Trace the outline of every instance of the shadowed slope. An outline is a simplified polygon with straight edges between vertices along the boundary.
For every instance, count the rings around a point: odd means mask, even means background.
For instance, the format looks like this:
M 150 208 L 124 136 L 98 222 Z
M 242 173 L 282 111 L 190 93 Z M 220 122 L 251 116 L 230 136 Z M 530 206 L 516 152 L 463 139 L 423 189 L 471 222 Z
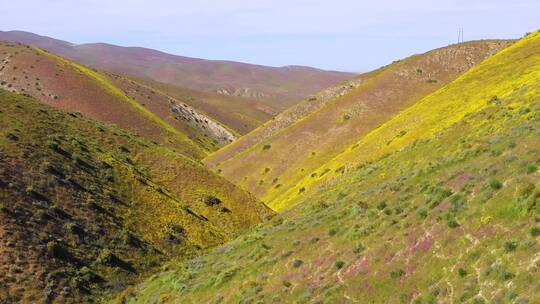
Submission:
M 318 303 L 536 303 L 540 301 L 540 262 L 539 253 L 540 181 L 538 149 L 540 142 L 540 33 L 534 33 L 477 66 L 458 79 L 412 106 L 363 138 L 354 148 L 331 162 L 332 169 L 350 163 L 347 169 L 325 180 L 324 187 L 305 190 L 303 195 L 294 195 L 292 206 L 270 222 L 196 260 L 172 265 L 167 270 L 148 280 L 128 296 L 128 303 L 143 303 L 158 296 L 165 303 L 196 303 L 218 301 L 225 303 L 244 301 Z
M 244 187 L 259 197 L 273 208 L 283 208 L 273 202 L 276 196 L 296 185 L 300 180 L 390 118 L 422 98 L 438 89 L 470 68 L 509 44 L 505 41 L 477 41 L 447 47 L 411 57 L 362 76 L 331 93 L 324 92 L 314 100 L 308 100 L 289 111 L 284 112 L 273 121 L 266 124 L 235 143 L 206 158 L 205 162 L 230 180 Z M 331 97 L 325 99 L 324 94 Z
M 244 229 L 259 222 L 272 213 L 251 195 L 209 171 L 200 164 L 170 149 L 119 129 L 88 119 L 77 113 L 68 113 L 51 108 L 33 99 L 0 90 L 0 266 L 0 301 L 35 303 L 39 302 L 78 303 L 95 300 L 104 292 L 121 289 L 171 256 L 188 256 L 226 241 Z

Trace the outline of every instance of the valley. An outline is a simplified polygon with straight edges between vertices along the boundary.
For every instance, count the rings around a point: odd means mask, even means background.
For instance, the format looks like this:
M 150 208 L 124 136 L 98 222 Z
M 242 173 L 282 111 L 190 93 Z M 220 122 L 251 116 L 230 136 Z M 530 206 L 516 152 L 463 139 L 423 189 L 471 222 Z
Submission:
M 79 45 L 26 32 L 0 32 L 0 304 L 8 303 L 425 303 L 540 303 L 540 32 L 532 32 L 519 39 L 495 39 L 460 42 L 395 61 L 377 69 L 357 75 L 297 66 L 276 68 L 233 62 L 190 58 L 142 48 L 129 48 L 100 43 Z

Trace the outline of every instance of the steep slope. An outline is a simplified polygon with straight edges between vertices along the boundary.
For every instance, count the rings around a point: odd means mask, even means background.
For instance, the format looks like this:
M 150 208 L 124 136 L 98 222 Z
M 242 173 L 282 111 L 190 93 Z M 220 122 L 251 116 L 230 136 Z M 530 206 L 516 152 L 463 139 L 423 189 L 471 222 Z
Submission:
M 259 100 L 233 96 L 227 96 L 219 94 L 192 90 L 168 84 L 138 78 L 134 79 L 139 83 L 143 83 L 183 102 L 206 114 L 227 127 L 242 135 L 246 134 L 266 122 L 279 113 L 279 109 L 268 105 Z
M 79 303 L 97 300 L 102 293 L 121 290 L 146 272 L 153 269 L 167 258 L 194 254 L 228 240 L 236 234 L 270 215 L 270 211 L 251 195 L 204 168 L 201 164 L 167 148 L 109 125 L 104 125 L 73 112 L 67 113 L 50 107 L 33 99 L 0 90 L 0 302 L 47 303 Z
M 156 141 L 170 146 L 195 159 L 199 159 L 236 138 L 233 134 L 210 118 L 177 100 L 157 92 L 150 88 L 131 82 L 122 81 L 122 77 L 116 76 L 112 77 L 49 53 L 19 44 L 1 43 L 0 50 L 2 61 L 0 68 L 0 87 L 6 89 L 34 96 L 46 103 L 71 111 L 77 111 L 107 123 L 114 123 L 123 128 L 135 132 Z M 185 109 L 184 113 L 179 113 L 178 108 Z
M 307 67 L 294 66 L 284 67 L 271 67 L 226 61 L 206 60 L 173 55 L 149 49 L 133 47 L 123 47 L 101 43 L 77 45 L 62 41 L 25 32 L 16 31 L 0 32 L 0 40 L 14 41 L 33 45 L 95 68 L 129 75 L 203 91 L 262 100 L 268 105 L 282 110 L 296 103 L 309 95 L 354 76 L 354 74 L 321 70 Z
M 139 81 L 136 81 L 120 75 L 105 72 L 110 82 L 123 91 L 126 96 L 134 100 L 181 132 L 187 135 L 189 139 L 201 147 L 208 151 L 213 151 L 237 139 L 235 132 L 208 115 L 184 102 L 187 98 L 178 99 L 157 89 L 153 86 L 146 85 Z
M 295 196 L 296 206 L 286 210 L 270 222 L 196 260 L 180 264 L 174 263 L 160 274 L 151 278 L 127 295 L 128 303 L 141 303 L 158 298 L 164 303 L 251 302 L 304 303 L 536 303 L 540 301 L 540 242 L 540 179 L 538 149 L 540 142 L 540 33 L 534 33 L 487 60 L 445 87 L 417 103 L 367 135 L 346 159 L 354 165 L 325 183 L 324 187 Z
M 205 159 L 206 164 L 216 169 L 224 176 L 235 183 L 244 187 L 259 197 L 272 208 L 282 208 L 273 202 L 276 196 L 295 185 L 307 174 L 313 171 L 390 118 L 422 98 L 432 93 L 470 68 L 509 44 L 507 41 L 477 41 L 447 47 L 411 57 L 362 76 L 329 92 L 324 92 L 288 111 L 248 135 L 244 138 Z

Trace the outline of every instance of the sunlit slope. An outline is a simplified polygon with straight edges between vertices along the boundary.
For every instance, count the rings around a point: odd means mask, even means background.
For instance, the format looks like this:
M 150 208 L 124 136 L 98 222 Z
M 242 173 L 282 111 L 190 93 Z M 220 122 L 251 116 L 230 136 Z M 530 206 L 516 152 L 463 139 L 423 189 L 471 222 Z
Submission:
M 107 292 L 124 288 L 168 258 L 176 256 L 186 256 L 225 242 L 244 229 L 263 220 L 271 211 L 248 193 L 208 170 L 198 162 L 170 149 L 113 126 L 100 123 L 73 112 L 68 113 L 45 105 L 37 100 L 0 90 L 0 302 L 12 303 L 86 303 Z
M 106 123 L 113 123 L 124 129 L 135 132 L 152 140 L 172 147 L 190 157 L 200 159 L 212 151 L 229 142 L 205 131 L 202 125 L 192 124 L 176 117 L 168 98 L 142 90 L 138 94 L 129 95 L 128 91 L 113 83 L 112 79 L 105 74 L 47 52 L 22 45 L 9 43 L 0 43 L 0 88 L 33 96 L 48 104 L 70 111 L 77 111 Z M 172 100 L 176 104 L 182 103 Z
M 294 206 L 285 210 L 270 222 L 200 258 L 184 263 L 173 263 L 161 273 L 147 280 L 128 295 L 128 303 L 146 303 L 158 297 L 163 303 L 226 303 L 249 302 L 278 303 L 540 303 L 540 170 L 540 34 L 535 33 L 505 50 L 381 127 L 377 134 L 382 136 L 379 142 L 368 135 L 347 159 L 356 165 L 326 181 L 325 186 L 295 196 Z M 401 131 L 398 121 L 408 128 L 398 141 L 385 144 Z M 405 119 L 413 110 L 416 118 Z
M 214 167 L 238 154 L 243 152 L 251 148 L 257 144 L 277 134 L 286 128 L 324 106 L 328 102 L 335 98 L 342 96 L 348 93 L 365 81 L 375 76 L 384 70 L 384 68 L 368 73 L 364 73 L 338 86 L 326 89 L 291 107 L 266 122 L 261 126 L 241 137 L 233 143 L 209 155 L 204 161 L 209 167 Z
M 324 103 L 321 107 L 295 121 L 279 131 L 259 141 L 255 144 L 214 166 L 214 168 L 231 181 L 244 187 L 259 197 L 273 208 L 277 205 L 273 202 L 276 197 L 295 185 L 303 178 L 392 117 L 426 96 L 432 93 L 467 70 L 507 45 L 506 41 L 478 41 L 451 46 L 408 58 L 381 69 L 363 77 L 357 87 L 344 94 Z M 231 144 L 232 150 L 242 142 Z
M 537 81 L 535 77 L 539 74 L 538 65 L 535 57 L 540 41 L 535 34 L 506 49 L 465 74 L 454 82 L 422 100 L 371 132 L 367 136 L 315 171 L 309 174 L 288 191 L 273 200 L 270 204 L 273 208 L 279 209 L 288 206 L 300 192 L 309 191 L 328 180 L 357 165 L 368 162 L 385 154 L 392 152 L 417 139 L 429 136 L 461 119 L 467 114 L 478 110 L 490 103 L 513 94 L 522 86 L 526 86 Z

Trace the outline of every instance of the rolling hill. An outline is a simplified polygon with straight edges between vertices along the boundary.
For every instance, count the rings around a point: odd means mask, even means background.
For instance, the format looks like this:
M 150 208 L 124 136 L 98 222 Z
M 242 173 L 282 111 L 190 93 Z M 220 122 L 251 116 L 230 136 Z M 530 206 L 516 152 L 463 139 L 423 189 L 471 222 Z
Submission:
M 207 60 L 173 55 L 150 49 L 134 47 L 123 47 L 101 43 L 75 45 L 71 43 L 26 32 L 16 31 L 0 32 L 0 40 L 4 40 L 32 45 L 52 52 L 67 58 L 98 69 L 114 72 L 188 88 L 200 91 L 217 93 L 228 96 L 237 96 L 261 100 L 268 106 L 282 110 L 294 104 L 313 93 L 330 86 L 334 85 L 354 76 L 352 73 L 325 71 L 308 67 L 295 66 L 281 67 L 271 67 L 226 61 Z
M 436 91 L 475 65 L 511 43 L 508 41 L 474 41 L 442 48 L 423 54 L 410 57 L 369 73 L 360 76 L 339 87 L 328 89 L 291 108 L 232 144 L 210 155 L 203 161 L 231 181 L 243 187 L 260 198 L 268 205 L 276 210 L 285 207 L 282 200 L 275 199 L 292 187 L 297 191 L 305 186 L 299 182 L 304 178 L 311 179 L 329 172 L 313 172 L 321 166 L 390 118 L 426 96 Z M 332 170 L 342 171 L 341 167 Z
M 129 303 L 146 303 L 158 299 L 163 303 L 436 303 L 536 303 L 540 301 L 540 242 L 540 178 L 538 150 L 540 143 L 540 32 L 535 32 L 494 55 L 434 92 L 423 97 L 369 132 L 317 171 L 314 178 L 307 172 L 301 188 L 291 190 L 282 196 L 284 209 L 277 216 L 233 241 L 185 263 L 173 261 L 161 272 L 117 299 Z
M 169 146 L 195 159 L 201 159 L 210 152 L 236 139 L 236 133 L 202 112 L 195 109 L 184 102 L 145 85 L 119 75 L 97 71 L 45 51 L 20 44 L 7 42 L 0 44 L 1 63 L 0 68 L 0 88 L 36 97 L 45 103 L 71 111 L 77 111 L 106 123 L 113 123 L 124 129 L 135 132 L 152 140 Z
M 82 303 L 95 302 L 105 294 L 123 289 L 171 258 L 185 258 L 227 241 L 240 232 L 273 214 L 270 210 L 248 193 L 208 170 L 201 164 L 172 149 L 112 126 L 89 119 L 77 112 L 67 112 L 49 106 L 35 99 L 0 89 L 0 303 Z M 47 55 L 41 54 L 35 70 L 45 64 Z M 68 64 L 62 66 L 62 71 L 68 71 Z

